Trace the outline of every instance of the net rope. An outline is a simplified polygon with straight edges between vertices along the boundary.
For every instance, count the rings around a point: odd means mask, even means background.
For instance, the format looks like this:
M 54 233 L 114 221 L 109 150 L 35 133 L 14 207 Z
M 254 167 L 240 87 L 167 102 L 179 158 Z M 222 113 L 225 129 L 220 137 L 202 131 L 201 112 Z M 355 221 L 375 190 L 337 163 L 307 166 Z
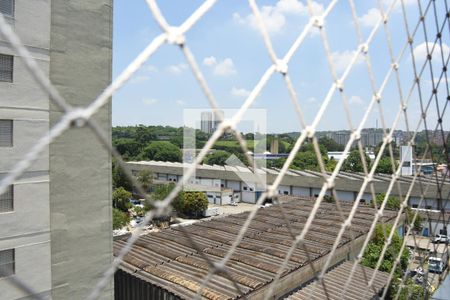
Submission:
M 257 167 L 248 153 L 246 141 L 237 128 L 244 115 L 252 106 L 271 78 L 278 74 L 282 77 L 300 125 L 300 134 L 274 181 L 256 200 L 257 208 L 249 213 L 225 256 L 219 262 L 214 262 L 204 254 L 189 233 L 180 225 L 181 232 L 209 267 L 196 294 L 199 299 L 214 275 L 220 273 L 232 282 L 237 291 L 241 293 L 240 288 L 228 270 L 227 265 L 244 237 L 264 200 L 276 196 L 278 188 L 300 149 L 307 141 L 311 141 L 319 164 L 322 186 L 304 226 L 298 235 L 290 227 L 282 201 L 277 204 L 292 241 L 288 251 L 265 295 L 265 299 L 270 299 L 296 249 L 302 247 L 309 262 L 307 266 L 315 276 L 310 296 L 318 289 L 322 289 L 329 300 L 327 285 L 323 278 L 331 266 L 336 251 L 346 231 L 351 231 L 352 222 L 362 198 L 367 191 L 376 200 L 374 181 L 377 168 L 385 150 L 389 153 L 393 173 L 382 203 L 375 203 L 375 212 L 368 232 L 341 292 L 342 299 L 346 294 L 357 269 L 360 265 L 369 294 L 396 231 L 387 232 L 382 225 L 385 241 L 374 271 L 370 277 L 360 264 L 377 225 L 384 222 L 382 218 L 389 198 L 394 192 L 399 196 L 401 204 L 393 224 L 394 229 L 404 221 L 412 190 L 419 186 L 421 195 L 418 207 L 427 202 L 426 195 L 432 183 L 437 186 L 437 200 L 444 209 L 450 196 L 442 193 L 442 187 L 448 184 L 447 173 L 440 178 L 435 171 L 434 180 L 423 180 L 420 166 L 414 174 L 407 190 L 402 190 L 400 173 L 404 158 L 396 165 L 392 144 L 394 132 L 399 126 L 402 118 L 409 138 L 408 145 L 413 146 L 418 132 L 423 127 L 426 132 L 427 145 L 421 159 L 429 158 L 435 162 L 430 135 L 439 134 L 443 142 L 443 150 L 449 166 L 448 138 L 444 129 L 444 118 L 450 98 L 447 68 L 450 56 L 444 52 L 445 37 L 450 31 L 449 12 L 446 0 L 442 1 L 446 11 L 438 10 L 435 0 L 413 1 L 419 15 L 411 27 L 406 10 L 406 0 L 377 1 L 378 20 L 364 39 L 355 0 L 347 0 L 358 45 L 352 52 L 352 57 L 342 73 L 338 74 L 333 58 L 329 36 L 327 32 L 329 16 L 335 11 L 338 4 L 345 1 L 331 0 L 322 11 L 316 11 L 312 0 L 306 0 L 309 15 L 308 20 L 284 55 L 280 57 L 276 52 L 259 7 L 255 0 L 248 0 L 249 7 L 261 35 L 271 63 L 265 70 L 237 112 L 228 120 L 223 120 L 190 165 L 185 170 L 182 177 L 164 200 L 152 203 L 154 208 L 146 214 L 144 220 L 132 234 L 86 298 L 90 300 L 97 299 L 141 234 L 145 225 L 157 217 L 165 215 L 172 211 L 172 202 L 195 173 L 196 166 L 200 164 L 218 139 L 226 132 L 232 132 L 253 168 Z M 192 73 L 212 110 L 216 111 L 220 108 L 194 55 L 188 46 L 186 35 L 216 4 L 218 0 L 206 0 L 179 26 L 170 25 L 154 0 L 145 0 L 161 31 L 107 88 L 86 107 L 72 107 L 60 94 L 37 64 L 4 17 L 0 13 L 0 33 L 10 44 L 33 78 L 56 106 L 64 112 L 62 118 L 50 129 L 48 134 L 41 137 L 21 160 L 17 162 L 0 183 L 0 195 L 27 170 L 52 141 L 72 127 L 89 127 L 98 139 L 117 161 L 139 192 L 145 194 L 141 185 L 131 173 L 118 151 L 109 143 L 109 138 L 92 117 L 100 108 L 108 103 L 113 95 L 127 84 L 132 76 L 165 44 L 171 44 L 180 49 Z M 319 33 L 332 82 L 311 124 L 306 122 L 299 95 L 290 77 L 289 68 L 293 57 L 304 44 L 314 29 Z M 347 124 L 351 134 L 344 148 L 343 155 L 332 172 L 327 172 L 320 150 L 316 131 L 335 94 L 340 96 Z M 311 259 L 312 255 L 305 243 L 306 236 L 310 232 L 317 213 L 328 191 L 332 193 L 341 221 L 341 225 L 323 266 L 318 268 Z M 345 160 L 355 144 L 357 148 L 363 165 L 363 178 L 356 198 L 347 216 L 343 212 L 335 185 Z M 360 122 L 356 124 L 350 109 L 349 97 L 345 84 L 360 59 L 365 63 L 372 97 Z M 361 134 L 370 116 L 377 109 L 384 137 L 380 149 L 372 164 L 366 160 Z M 371 46 L 380 30 L 384 32 L 384 39 L 388 49 L 390 67 L 384 75 L 380 83 L 376 81 L 371 54 Z M 386 287 L 392 283 L 395 271 L 399 264 L 409 236 L 414 240 L 413 254 L 419 249 L 413 227 L 420 210 L 415 210 L 411 219 L 407 218 L 408 226 L 400 249 L 386 283 Z M 403 45 L 398 53 L 394 51 L 392 30 L 389 26 L 390 16 L 400 8 L 406 34 Z M 386 101 L 384 94 L 391 80 L 395 81 L 398 97 L 398 110 L 389 128 L 387 124 L 383 105 Z M 5 278 L 12 285 L 37 299 L 43 298 L 17 276 Z M 414 41 L 424 36 L 427 58 L 423 63 L 414 55 Z M 420 117 L 416 124 L 410 124 L 408 109 L 415 99 L 416 92 L 420 105 Z M 409 87 L 403 84 L 400 70 L 408 64 L 412 67 L 414 75 Z M 401 278 L 395 299 L 399 298 L 408 278 L 406 272 Z M 437 112 L 437 123 L 427 120 L 433 104 Z M 424 78 L 431 78 L 431 94 L 426 91 Z M 445 210 L 441 209 L 439 221 L 446 225 Z M 444 102 L 439 95 L 439 89 L 445 89 Z M 382 298 L 386 297 L 389 290 L 385 287 Z M 436 56 L 441 69 L 435 68 Z M 423 269 L 426 259 L 421 259 L 421 265 Z M 436 28 L 430 28 L 429 19 Z M 432 218 L 426 209 L 427 219 Z M 410 60 L 406 60 L 409 51 Z

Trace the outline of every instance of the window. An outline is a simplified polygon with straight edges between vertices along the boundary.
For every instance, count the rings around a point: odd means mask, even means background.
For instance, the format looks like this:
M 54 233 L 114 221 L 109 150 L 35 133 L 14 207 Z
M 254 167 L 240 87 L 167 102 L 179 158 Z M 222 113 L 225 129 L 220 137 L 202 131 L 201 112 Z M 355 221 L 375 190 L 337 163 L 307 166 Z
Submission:
M 414 208 L 418 208 L 418 204 L 412 204 L 413 209 Z
M 244 185 L 243 190 L 245 190 L 246 192 L 247 188 L 246 185 L 245 187 Z
M 13 145 L 13 121 L 11 120 L 0 120 L 0 147 L 12 147 Z
M 0 13 L 1 13 L 6 16 L 14 17 L 14 7 L 15 1 L 13 0 L 0 0 Z
M 13 82 L 13 56 L 11 55 L 0 54 L 0 81 L 7 82 Z
M 6 250 L 0 250 L 0 278 L 3 277 L 7 277 L 15 274 L 15 250 L 13 249 L 10 249 Z
M 283 194 L 285 195 L 289 195 L 289 192 L 288 191 L 284 191 Z
M 13 202 L 14 196 L 14 192 L 13 187 L 11 184 L 6 190 L 6 192 L 0 195 L 0 213 L 8 212 L 13 211 L 14 207 Z
M 432 209 L 432 206 L 428 205 L 427 204 L 426 209 Z

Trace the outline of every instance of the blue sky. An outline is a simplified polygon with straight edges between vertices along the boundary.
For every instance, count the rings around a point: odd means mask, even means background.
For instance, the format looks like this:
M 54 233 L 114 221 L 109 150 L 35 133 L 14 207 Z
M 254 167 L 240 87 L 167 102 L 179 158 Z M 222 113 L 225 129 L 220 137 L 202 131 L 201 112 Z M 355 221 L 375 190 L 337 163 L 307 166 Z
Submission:
M 255 25 L 247 0 L 221 0 L 186 34 L 186 43 L 193 53 L 220 107 L 227 108 L 239 108 L 271 62 L 261 36 Z M 183 121 L 183 109 L 208 108 L 208 103 L 194 78 L 180 49 L 173 45 L 163 45 L 147 63 L 113 98 L 113 125 L 133 125 L 137 124 L 181 126 Z M 307 122 L 312 121 L 332 83 L 322 40 L 317 32 L 312 32 L 294 56 L 289 65 L 289 73 Z M 149 42 L 161 32 L 144 0 L 114 0 L 113 78 L 117 76 Z M 305 1 L 293 0 L 257 1 L 278 56 L 282 58 L 309 19 Z M 263 90 L 253 107 L 267 109 L 268 132 L 300 131 L 299 124 L 281 74 L 275 74 Z M 332 60 L 339 74 L 345 68 L 359 43 L 355 32 L 348 1 L 340 1 L 326 21 L 326 32 L 329 39 Z M 349 108 L 354 126 L 358 125 L 371 99 L 372 92 L 366 64 L 362 58 L 356 65 L 345 83 L 345 91 L 350 101 Z M 378 88 L 390 66 L 390 61 L 384 28 L 380 28 L 369 48 L 376 87 Z M 203 1 L 165 0 L 157 2 L 169 24 L 176 26 L 182 23 Z M 318 127 L 319 130 L 349 129 L 341 97 L 336 93 Z M 390 127 L 399 107 L 399 95 L 394 75 L 382 95 L 383 116 L 386 126 Z M 362 34 L 365 40 L 378 18 L 377 1 L 355 1 L 358 16 L 362 26 Z M 401 9 L 395 8 L 388 24 L 392 39 L 392 47 L 396 57 L 405 42 L 406 38 Z M 408 51 L 400 64 L 400 75 L 403 93 L 407 94 L 413 78 L 410 55 Z M 417 94 L 413 93 L 408 111 L 409 124 L 416 124 L 420 110 Z M 415 54 L 422 62 L 426 52 L 423 31 L 419 31 L 415 43 Z M 406 0 L 409 26 L 415 25 L 418 14 L 417 5 L 414 0 Z M 437 32 L 432 11 L 426 20 L 428 35 L 434 37 Z M 365 127 L 375 127 L 376 121 L 381 126 L 382 121 L 376 108 L 371 114 Z M 423 93 L 428 96 L 431 85 L 431 76 L 427 70 L 423 85 Z M 446 57 L 449 52 L 448 30 L 444 30 L 442 51 Z M 433 58 L 435 67 L 434 77 L 440 74 L 436 70 L 441 67 L 440 47 Z M 431 105 L 428 117 L 431 127 L 435 127 L 436 113 L 435 105 Z M 317 12 L 328 5 L 329 1 L 314 1 Z M 402 117 L 398 128 L 405 129 L 405 122 Z M 443 95 L 446 91 L 442 88 L 438 91 Z M 385 4 L 391 1 L 383 0 Z

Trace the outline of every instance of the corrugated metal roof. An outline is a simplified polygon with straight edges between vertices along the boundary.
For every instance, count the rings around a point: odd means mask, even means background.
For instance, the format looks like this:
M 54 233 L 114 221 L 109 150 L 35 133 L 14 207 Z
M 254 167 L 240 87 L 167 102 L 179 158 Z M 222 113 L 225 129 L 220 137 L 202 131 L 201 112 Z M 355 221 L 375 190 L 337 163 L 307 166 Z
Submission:
M 319 283 L 310 284 L 286 298 L 289 300 L 301 300 L 312 299 L 316 300 L 327 299 L 373 299 L 380 293 L 386 284 L 389 274 L 384 272 L 378 271 L 373 284 L 372 288 L 369 289 L 367 283 L 370 279 L 374 271 L 374 269 L 360 265 L 356 268 L 355 272 L 346 292 L 345 297 L 341 295 L 344 286 L 353 266 L 353 262 L 344 262 L 344 263 L 335 268 L 324 275 L 323 280 L 324 280 L 327 294 Z M 314 290 L 314 284 L 316 284 L 316 288 Z
M 178 227 L 165 230 L 140 237 L 129 253 L 125 257 L 122 267 L 126 272 L 136 273 L 149 282 L 163 287 L 168 286 L 172 292 L 183 298 L 189 299 L 201 284 L 208 271 L 208 266 L 202 255 L 206 256 L 212 261 L 219 261 L 226 255 L 248 215 L 248 212 L 196 223 L 183 227 L 198 247 L 193 246 L 191 242 Z M 214 275 L 202 295 L 204 299 L 233 299 L 248 295 L 272 281 L 292 243 L 292 234 L 296 235 L 300 233 L 315 202 L 298 198 L 283 204 L 287 219 L 282 218 L 278 206 L 260 209 L 227 265 L 228 270 L 242 292 L 238 291 L 230 280 L 222 274 Z M 342 224 L 342 217 L 334 204 L 323 203 L 319 209 L 306 238 L 305 244 L 313 260 L 328 254 Z M 360 206 L 353 220 L 351 231 L 346 231 L 339 246 L 349 243 L 351 240 L 367 233 L 375 210 L 366 206 Z M 283 276 L 305 266 L 308 262 L 306 252 L 298 247 L 290 260 Z M 114 241 L 114 253 L 116 253 L 125 245 L 126 241 Z M 397 213 L 388 211 L 383 216 L 385 222 L 392 220 Z M 344 217 L 348 215 L 351 205 L 341 204 Z
M 252 172 L 251 168 L 238 166 L 229 166 L 209 165 L 203 164 L 196 167 L 197 170 L 223 171 L 227 171 L 248 173 Z M 175 162 L 149 161 L 133 161 L 128 164 L 154 166 L 164 166 L 178 168 L 188 167 L 190 165 L 185 163 Z M 308 170 L 298 171 L 300 170 L 289 170 L 286 175 L 296 177 L 300 176 L 313 177 L 322 177 L 322 173 Z M 363 180 L 365 176 L 365 173 L 339 171 L 338 177 L 351 180 Z M 375 174 L 373 178 L 373 182 L 385 182 L 389 183 L 392 179 L 392 175 L 386 174 Z M 433 174 L 432 176 L 421 175 L 417 180 L 434 185 L 436 184 L 436 178 Z M 277 175 L 281 169 L 278 168 L 262 168 L 257 171 L 261 173 L 267 173 Z M 400 176 L 398 179 L 399 182 L 408 183 L 412 183 L 413 176 Z M 443 182 L 443 178 L 439 178 L 439 182 Z M 445 182 L 450 182 L 450 179 L 446 178 Z

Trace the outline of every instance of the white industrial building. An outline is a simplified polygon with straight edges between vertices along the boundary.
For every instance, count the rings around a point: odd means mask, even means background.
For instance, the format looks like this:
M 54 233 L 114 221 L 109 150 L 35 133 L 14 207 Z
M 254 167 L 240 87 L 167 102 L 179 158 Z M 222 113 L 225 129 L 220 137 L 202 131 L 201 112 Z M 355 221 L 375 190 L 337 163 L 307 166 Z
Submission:
M 236 202 L 255 203 L 262 192 L 256 184 L 257 180 L 250 168 L 227 166 L 198 165 L 196 169 L 196 176 L 190 180 L 190 184 L 198 184 L 206 186 L 219 186 L 220 180 L 220 187 L 231 189 Z M 323 178 L 321 173 L 313 171 L 288 170 L 278 188 L 278 194 L 311 197 L 318 197 L 323 184 Z M 181 179 L 185 167 L 184 163 L 152 161 L 127 162 L 132 172 L 136 173 L 143 169 L 148 169 L 152 171 L 156 179 L 177 182 Z M 413 186 L 409 202 L 411 207 L 418 207 L 423 192 L 420 188 L 419 181 L 424 185 L 428 184 L 429 188 L 425 192 L 425 197 L 419 208 L 450 210 L 450 204 L 438 200 L 435 178 L 421 176 Z M 364 174 L 358 173 L 340 172 L 336 179 L 336 192 L 340 201 L 355 201 L 364 179 Z M 375 193 L 385 193 L 392 179 L 392 175 L 378 174 L 372 179 Z M 279 169 L 269 168 L 258 170 L 265 175 L 268 184 L 272 184 L 279 173 Z M 397 180 L 405 196 L 412 182 L 412 176 L 402 176 Z M 372 195 L 368 187 L 361 198 L 361 202 L 366 203 L 372 201 Z M 450 181 L 447 180 L 449 184 L 443 184 L 441 194 L 446 196 L 450 190 Z M 398 195 L 397 184 L 392 190 L 391 195 Z M 326 194 L 332 194 L 328 190 Z M 241 178 L 246 178 L 245 182 Z

